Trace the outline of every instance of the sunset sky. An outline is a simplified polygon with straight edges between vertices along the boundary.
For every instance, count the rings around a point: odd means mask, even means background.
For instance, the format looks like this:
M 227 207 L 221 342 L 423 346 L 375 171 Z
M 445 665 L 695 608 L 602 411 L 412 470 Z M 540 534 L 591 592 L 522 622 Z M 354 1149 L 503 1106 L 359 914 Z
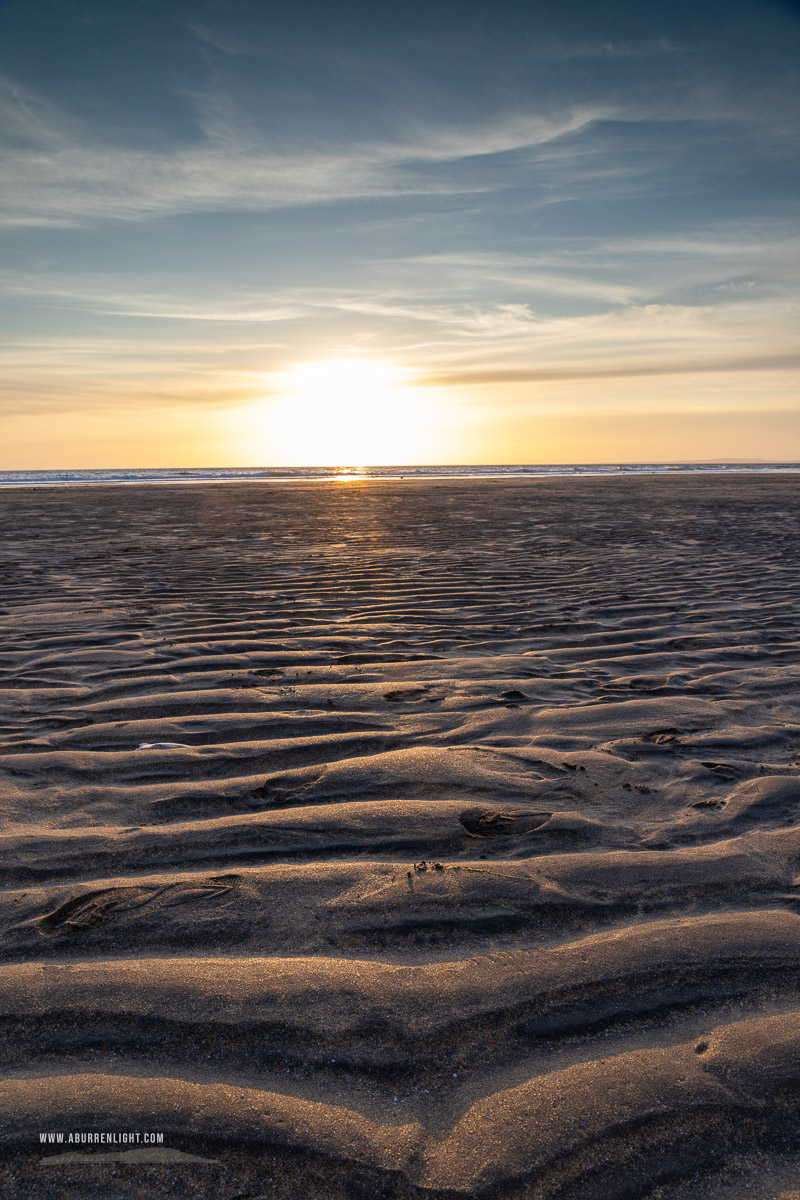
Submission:
M 662 461 L 733 458 L 800 459 L 798 213 L 800 6 L 778 0 L 647 3 L 595 0 L 428 0 L 405 3 L 294 0 L 0 0 L 0 210 L 3 284 L 0 469 L 51 467 Z

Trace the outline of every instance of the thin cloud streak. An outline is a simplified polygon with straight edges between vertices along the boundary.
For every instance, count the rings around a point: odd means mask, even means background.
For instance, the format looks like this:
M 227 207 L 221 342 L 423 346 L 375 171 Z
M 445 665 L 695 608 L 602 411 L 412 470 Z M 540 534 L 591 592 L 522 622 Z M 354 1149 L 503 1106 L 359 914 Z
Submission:
M 783 371 L 800 369 L 800 354 L 777 355 L 710 361 L 657 362 L 604 366 L 545 368 L 499 369 L 484 371 L 456 371 L 421 376 L 414 380 L 415 385 L 438 387 L 463 387 L 548 382 L 670 375 L 684 375 L 749 371 Z

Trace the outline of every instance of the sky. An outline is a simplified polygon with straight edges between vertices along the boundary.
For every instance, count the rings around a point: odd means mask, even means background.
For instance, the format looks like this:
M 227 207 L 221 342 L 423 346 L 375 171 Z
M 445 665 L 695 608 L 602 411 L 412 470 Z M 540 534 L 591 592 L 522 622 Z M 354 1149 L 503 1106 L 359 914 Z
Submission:
M 756 458 L 800 461 L 799 216 L 800 5 L 783 0 L 617 0 L 369 0 L 113 0 L 0 0 L 0 317 L 0 469 L 67 467 L 669 461 Z

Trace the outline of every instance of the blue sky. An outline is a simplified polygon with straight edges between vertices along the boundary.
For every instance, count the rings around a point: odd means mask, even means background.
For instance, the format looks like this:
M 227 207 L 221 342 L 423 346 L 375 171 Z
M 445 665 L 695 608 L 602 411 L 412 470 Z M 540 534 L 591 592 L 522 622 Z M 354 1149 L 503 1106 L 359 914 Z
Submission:
M 800 457 L 797 341 L 799 8 L 776 0 L 702 4 L 442 2 L 419 4 L 192 2 L 9 0 L 0 4 L 0 136 L 3 142 L 0 229 L 4 290 L 0 410 L 0 467 L 270 462 L 281 452 L 270 441 L 269 406 L 295 365 L 347 358 L 400 366 L 429 406 L 432 435 L 419 455 L 437 461 L 542 461 L 725 457 Z M 260 405 L 266 415 L 256 439 L 247 430 Z

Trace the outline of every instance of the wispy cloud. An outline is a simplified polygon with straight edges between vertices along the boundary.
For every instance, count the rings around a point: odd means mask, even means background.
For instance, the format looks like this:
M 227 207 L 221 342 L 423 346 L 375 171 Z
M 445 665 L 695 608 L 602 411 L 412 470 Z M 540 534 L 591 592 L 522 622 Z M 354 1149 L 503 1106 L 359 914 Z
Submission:
M 648 299 L 645 283 L 601 290 L 602 303 L 598 309 L 591 279 L 585 280 L 574 261 L 565 280 L 551 269 L 542 277 L 525 261 L 517 278 L 504 257 L 457 257 L 454 268 L 472 274 L 470 286 L 453 287 L 451 261 L 439 262 L 435 255 L 423 264 L 424 278 L 414 275 L 419 262 L 411 261 L 409 276 L 398 283 L 399 265 L 373 280 L 371 263 L 361 273 L 365 277 L 347 289 L 321 284 L 248 288 L 207 274 L 197 279 L 91 273 L 71 276 L 48 270 L 4 274 L 4 292 L 46 312 L 53 309 L 113 319 L 106 339 L 115 346 L 129 342 L 131 359 L 140 354 L 143 323 L 147 324 L 155 356 L 165 357 L 177 339 L 165 329 L 219 326 L 219 332 L 196 332 L 185 345 L 240 347 L 245 330 L 268 326 L 280 331 L 276 370 L 291 356 L 307 355 L 314 342 L 371 338 L 378 353 L 417 357 L 422 370 L 475 373 L 475 369 L 488 369 L 496 380 L 515 378 L 512 372 L 580 370 L 603 375 L 608 365 L 626 361 L 633 372 L 650 371 L 652 362 L 683 364 L 764 362 L 787 364 L 795 345 L 800 309 L 792 291 L 763 275 L 761 283 L 718 280 L 719 259 L 711 254 L 706 277 L 696 276 L 691 303 Z M 538 287 L 538 299 L 569 300 L 573 311 L 555 312 L 528 301 L 502 298 Z M 380 284 L 387 276 L 394 279 L 391 291 Z M 641 267 L 646 277 L 654 268 L 647 262 Z M 491 299 L 490 278 L 499 299 Z M 674 280 L 667 274 L 667 294 Z
M 241 137 L 245 121 L 206 119 L 205 143 L 158 153 L 97 144 L 89 130 L 67 120 L 49 104 L 6 80 L 0 90 L 0 122 L 13 136 L 0 171 L 3 188 L 0 221 L 7 225 L 68 226 L 95 219 L 136 220 L 167 214 L 227 210 L 262 210 L 359 198 L 470 193 L 493 190 L 497 182 L 414 175 L 414 164 L 444 164 L 505 153 L 511 150 L 544 145 L 586 126 L 600 115 L 597 110 L 571 109 L 556 117 L 517 113 L 470 129 L 443 125 L 418 130 L 411 141 L 358 142 L 332 150 L 300 147 L 291 152 L 278 152 L 263 142 Z

